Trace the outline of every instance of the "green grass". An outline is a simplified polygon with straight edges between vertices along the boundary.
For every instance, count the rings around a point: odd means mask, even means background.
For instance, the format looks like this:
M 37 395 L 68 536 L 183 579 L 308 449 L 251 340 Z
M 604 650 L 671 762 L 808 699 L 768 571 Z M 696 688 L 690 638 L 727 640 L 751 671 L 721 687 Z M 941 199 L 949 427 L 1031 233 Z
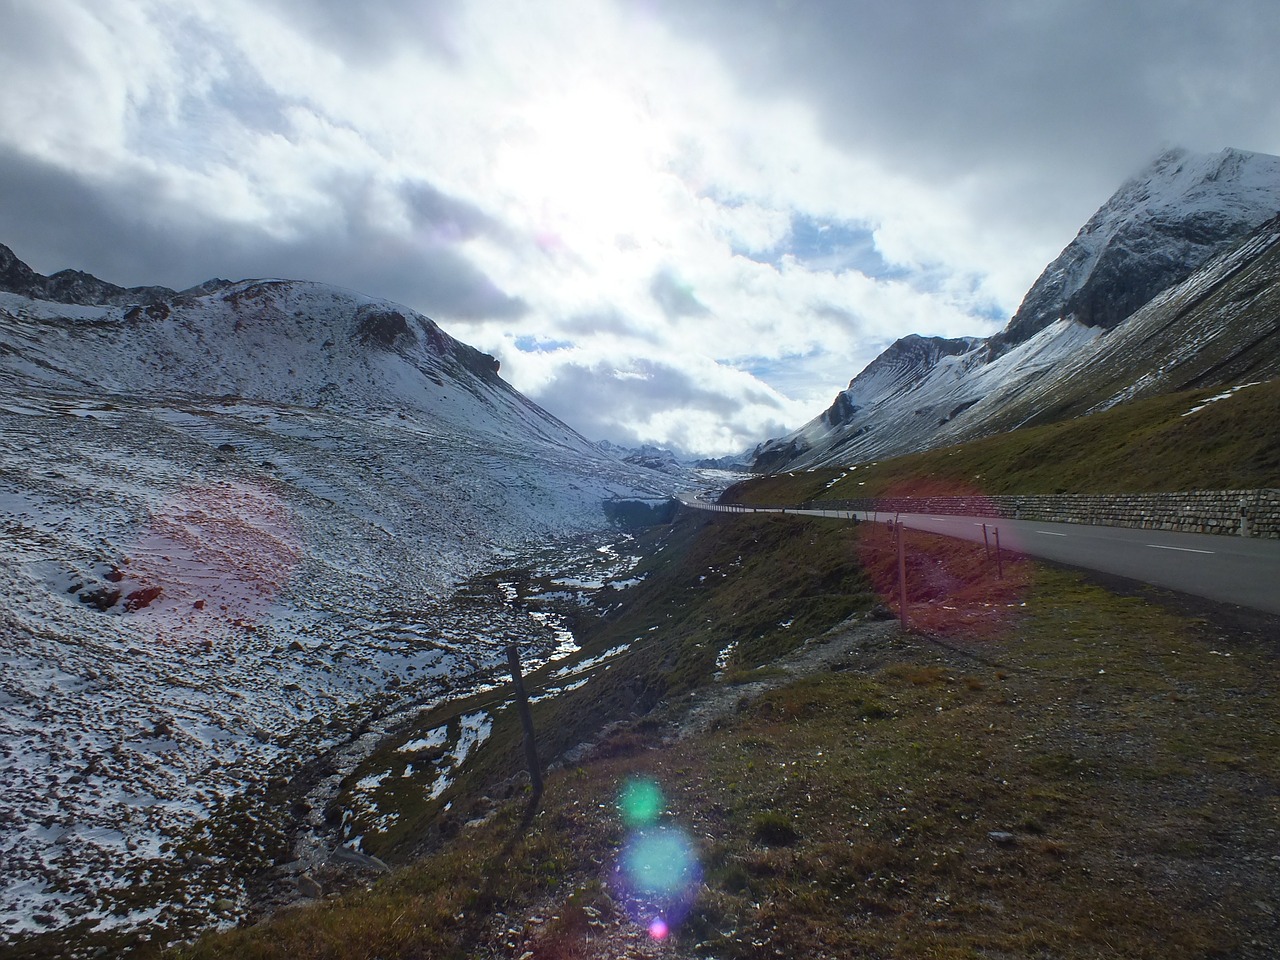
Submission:
M 992 494 L 1119 493 L 1280 487 L 1280 381 L 1272 381 L 1241 390 L 1188 416 L 1182 415 L 1220 390 L 1195 390 L 1129 403 L 1101 413 L 857 467 L 782 474 L 749 481 L 730 492 L 729 501 L 761 505 L 800 503 L 816 499 L 853 499 L 886 495 L 899 490 L 981 492 Z
M 678 952 L 720 958 L 817 957 L 1217 957 L 1274 954 L 1280 947 L 1273 920 L 1280 834 L 1280 713 L 1275 655 L 1238 641 L 1219 623 L 1182 619 L 1142 599 L 1117 596 L 1072 575 L 1021 563 L 999 584 L 979 548 L 947 542 L 929 561 L 956 569 L 956 591 L 1017 614 L 947 635 L 913 634 L 851 650 L 837 668 L 785 683 L 725 716 L 708 734 L 672 741 L 668 735 L 679 695 L 710 689 L 714 652 L 727 636 L 749 644 L 737 667 L 747 672 L 796 647 L 796 634 L 775 622 L 826 602 L 829 617 L 862 604 L 876 564 L 875 529 L 828 523 L 829 549 L 814 522 L 729 516 L 686 522 L 654 538 L 647 579 L 624 608 L 589 628 L 600 645 L 636 636 L 631 662 L 537 716 L 542 747 L 574 741 L 595 724 L 650 706 L 642 691 L 652 688 L 670 705 L 633 718 L 585 762 L 549 775 L 543 806 L 528 834 L 516 837 L 520 799 L 370 889 L 279 916 L 258 928 L 209 935 L 177 958 L 284 958 L 533 956 L 537 958 L 592 958 L 602 925 L 624 923 L 619 895 L 607 880 L 626 833 L 616 807 L 621 787 L 638 775 L 660 783 L 666 798 L 665 823 L 682 825 L 695 840 L 704 878 L 690 917 L 674 931 Z M 478 790 L 513 745 L 497 742 L 479 758 L 470 789 Z M 913 610 L 939 610 L 955 598 L 913 591 Z M 841 580 L 826 580 L 825 563 L 846 564 Z M 850 558 L 871 555 L 865 576 Z M 590 688 L 606 702 L 595 716 Z

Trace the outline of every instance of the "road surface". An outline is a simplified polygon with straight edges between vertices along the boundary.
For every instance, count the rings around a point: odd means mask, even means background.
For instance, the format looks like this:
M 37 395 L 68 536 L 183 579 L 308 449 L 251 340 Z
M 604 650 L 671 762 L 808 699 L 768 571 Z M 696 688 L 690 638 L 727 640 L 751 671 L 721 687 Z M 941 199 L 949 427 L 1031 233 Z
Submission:
M 1170 589 L 1280 615 L 1280 540 L 1076 524 L 1048 523 L 998 518 L 903 514 L 898 517 L 907 527 L 982 543 L 984 523 L 993 547 L 997 528 L 1002 549 L 1133 579 Z M 731 507 L 705 503 L 689 495 L 679 497 L 687 507 L 724 512 L 776 512 L 843 519 L 886 520 L 891 515 L 856 512 L 773 508 Z

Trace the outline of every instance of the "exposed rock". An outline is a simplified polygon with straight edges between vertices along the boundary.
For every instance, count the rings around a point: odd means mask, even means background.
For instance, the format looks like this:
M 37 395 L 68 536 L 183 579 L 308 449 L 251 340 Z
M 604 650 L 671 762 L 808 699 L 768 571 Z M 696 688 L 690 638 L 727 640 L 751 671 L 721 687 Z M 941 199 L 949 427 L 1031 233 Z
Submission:
M 134 612 L 148 606 L 162 594 L 162 587 L 153 586 L 139 589 L 128 594 L 123 605 L 124 609 L 128 612 Z
M 372 306 L 363 306 L 357 312 L 357 336 L 362 342 L 374 345 L 387 350 L 393 350 L 412 342 L 413 336 L 403 313 L 397 311 L 380 309 Z

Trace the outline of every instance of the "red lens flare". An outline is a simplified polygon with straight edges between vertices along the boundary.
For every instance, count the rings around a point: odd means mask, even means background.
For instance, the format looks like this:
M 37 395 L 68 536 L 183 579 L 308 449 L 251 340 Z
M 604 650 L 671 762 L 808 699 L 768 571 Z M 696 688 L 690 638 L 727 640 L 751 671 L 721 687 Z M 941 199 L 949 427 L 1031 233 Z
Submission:
M 874 522 L 862 528 L 859 538 L 859 559 L 877 593 L 888 607 L 901 617 L 900 578 L 905 573 L 908 627 L 958 638 L 982 639 L 997 636 L 1016 620 L 1031 575 L 1008 530 L 1000 531 L 1001 520 L 991 501 L 979 491 L 959 485 L 925 481 L 903 485 L 878 498 Z M 912 529 L 913 516 L 970 516 L 972 522 L 955 527 L 974 539 L 945 536 Z M 898 523 L 902 528 L 902 557 L 899 561 Z
M 166 500 L 154 513 L 130 556 L 121 564 L 122 609 L 172 639 L 204 640 L 229 628 L 252 630 L 266 617 L 301 559 L 302 548 L 288 511 L 280 499 L 261 487 L 242 484 L 222 484 L 192 487 Z

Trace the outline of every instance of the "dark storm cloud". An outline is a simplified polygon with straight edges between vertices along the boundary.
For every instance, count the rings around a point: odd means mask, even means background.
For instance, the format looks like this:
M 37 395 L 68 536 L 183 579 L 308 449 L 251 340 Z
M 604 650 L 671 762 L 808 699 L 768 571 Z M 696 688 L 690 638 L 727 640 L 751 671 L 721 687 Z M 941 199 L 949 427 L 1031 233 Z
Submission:
M 776 396 L 763 389 L 751 388 L 730 392 L 709 387 L 694 374 L 657 361 L 637 359 L 624 370 L 604 362 L 591 365 L 567 364 L 558 368 L 555 379 L 535 396 L 538 404 L 561 418 L 568 418 L 582 435 L 630 444 L 641 443 L 641 435 L 628 425 L 642 425 L 656 414 L 667 412 L 710 413 L 745 437 L 755 436 L 760 430 L 758 424 L 744 425 L 744 408 L 781 409 Z M 776 433 L 783 429 L 782 416 L 766 430 Z M 685 438 L 685 445 L 690 448 L 694 446 L 691 435 Z
M 672 271 L 663 268 L 653 277 L 649 289 L 653 298 L 669 319 L 676 319 L 682 317 L 708 315 L 709 309 L 697 299 L 690 287 L 679 279 Z
M 982 172 L 999 181 L 987 188 L 996 196 L 1030 182 L 1081 181 L 1093 205 L 1105 198 L 1120 179 L 1153 157 L 1165 143 L 1211 152 L 1229 146 L 1275 152 L 1280 121 L 1280 60 L 1273 52 L 1280 31 L 1280 4 L 1265 0 L 1115 2 L 1111 0 L 990 0 L 884 3 L 879 0 L 709 0 L 695 4 L 660 0 L 659 8 L 670 23 L 716 48 L 749 95 L 796 95 L 816 107 L 828 138 L 910 174 L 950 183 Z M 1052 191 L 1042 191 L 1031 203 L 1052 207 Z
M 521 316 L 526 310 L 524 302 L 503 292 L 450 245 L 450 237 L 459 231 L 468 237 L 498 227 L 480 211 L 420 183 L 404 188 L 415 204 L 416 233 L 410 239 L 384 230 L 369 211 L 370 185 L 350 180 L 333 184 L 334 196 L 344 212 L 338 227 L 285 240 L 245 225 L 166 215 L 157 210 L 154 198 L 164 194 L 164 183 L 140 178 L 125 182 L 98 182 L 0 150 L 0 240 L 38 271 L 46 274 L 71 266 L 124 286 L 159 284 L 182 289 L 214 276 L 235 279 L 269 276 L 327 282 L 400 302 L 440 319 L 457 322 Z
M 443 193 L 427 182 L 405 184 L 400 193 L 416 231 L 423 232 L 429 240 L 443 244 L 460 242 L 484 235 L 499 237 L 506 235 L 507 231 L 500 223 L 476 206 Z

